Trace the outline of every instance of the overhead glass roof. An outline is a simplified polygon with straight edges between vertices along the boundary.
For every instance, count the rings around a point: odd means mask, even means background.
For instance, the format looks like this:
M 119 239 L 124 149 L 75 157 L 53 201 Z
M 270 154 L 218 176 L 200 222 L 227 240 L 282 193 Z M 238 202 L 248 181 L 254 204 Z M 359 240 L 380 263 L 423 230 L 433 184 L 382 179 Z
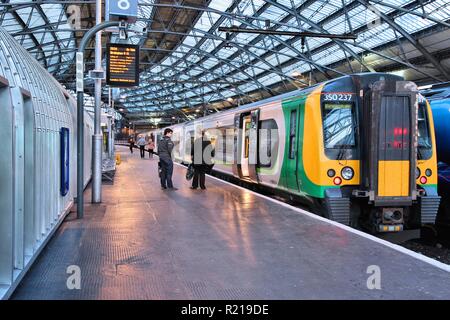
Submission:
M 349 73 L 371 71 L 409 70 L 422 79 L 437 81 L 449 80 L 449 72 L 440 62 L 444 48 L 426 47 L 418 40 L 438 33 L 449 34 L 450 10 L 447 0 L 418 1 L 404 0 L 193 0 L 181 1 L 139 0 L 139 18 L 135 26 L 130 26 L 129 42 L 141 44 L 141 64 L 140 87 L 121 91 L 121 107 L 125 108 L 128 117 L 151 117 L 152 113 L 164 111 L 187 119 L 189 111 L 203 108 L 215 110 L 259 99 Z M 1 4 L 0 23 L 51 72 L 69 88 L 74 84 L 73 60 L 76 46 L 83 33 L 93 25 L 95 1 L 35 1 L 11 0 Z M 358 35 L 356 41 L 309 37 L 302 46 L 302 37 L 220 32 L 218 28 L 233 26 L 242 28 Z M 82 28 L 76 33 L 69 24 L 67 13 L 69 6 L 79 6 L 82 17 Z M 133 31 L 146 27 L 150 30 L 147 34 Z M 111 41 L 115 41 L 115 35 L 109 35 Z
M 73 60 L 76 46 L 74 38 L 69 26 L 63 5 L 56 3 L 43 4 L 34 6 L 22 5 L 25 1 L 17 0 L 9 0 L 7 5 L 3 4 L 0 20 L 2 27 L 12 34 L 14 34 L 16 39 L 39 60 L 48 71 L 52 73 L 64 73 L 68 67 L 64 62 Z M 10 8 L 14 8 L 14 10 L 7 10 Z M 16 8 L 13 4 L 17 4 Z

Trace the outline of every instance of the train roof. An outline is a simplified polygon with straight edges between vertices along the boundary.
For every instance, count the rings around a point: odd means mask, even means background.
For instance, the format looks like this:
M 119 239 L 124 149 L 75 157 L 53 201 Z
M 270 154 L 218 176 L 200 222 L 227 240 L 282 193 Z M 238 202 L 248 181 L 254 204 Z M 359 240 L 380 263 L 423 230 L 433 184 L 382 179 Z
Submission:
M 180 125 L 189 125 L 201 121 L 208 120 L 212 120 L 216 117 L 222 116 L 230 113 L 241 112 L 245 110 L 254 108 L 261 105 L 269 104 L 276 101 L 288 99 L 299 95 L 306 92 L 313 90 L 319 86 L 338 81 L 351 77 L 356 77 L 360 78 L 362 83 L 372 81 L 377 78 L 383 77 L 387 77 L 392 79 L 401 80 L 405 80 L 402 77 L 395 75 L 384 73 L 373 72 L 369 73 L 358 73 L 344 76 L 333 79 L 328 80 L 305 88 L 296 90 L 272 97 L 261 100 L 248 104 L 243 105 L 238 107 L 218 112 L 214 114 L 206 116 L 193 120 L 182 123 L 169 126 L 167 127 L 176 127 Z
M 440 83 L 432 85 L 431 87 L 423 90 L 421 90 L 421 94 L 425 96 L 429 101 L 435 100 L 446 99 L 450 98 L 450 82 L 446 82 L 444 83 Z

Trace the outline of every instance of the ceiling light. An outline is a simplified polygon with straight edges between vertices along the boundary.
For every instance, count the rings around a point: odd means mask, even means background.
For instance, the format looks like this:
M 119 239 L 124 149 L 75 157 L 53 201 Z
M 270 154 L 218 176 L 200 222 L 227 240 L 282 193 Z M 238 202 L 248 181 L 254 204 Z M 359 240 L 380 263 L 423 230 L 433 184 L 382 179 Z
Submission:
M 434 86 L 432 85 L 426 85 L 418 87 L 419 92 L 421 90 L 425 90 L 430 89 Z
M 398 70 L 394 71 L 388 72 L 390 74 L 399 76 L 405 78 L 407 70 Z

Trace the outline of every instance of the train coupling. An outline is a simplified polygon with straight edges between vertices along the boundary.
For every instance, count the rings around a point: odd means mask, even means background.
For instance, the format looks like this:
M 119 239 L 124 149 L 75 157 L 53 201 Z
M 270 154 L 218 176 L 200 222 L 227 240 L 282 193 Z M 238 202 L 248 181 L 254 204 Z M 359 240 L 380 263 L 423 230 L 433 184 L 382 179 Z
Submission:
M 404 212 L 403 208 L 383 208 L 381 212 L 381 223 L 378 224 L 378 231 L 382 233 L 391 232 L 398 232 L 403 231 L 404 216 Z
M 352 196 L 358 198 L 368 198 L 370 197 L 370 193 L 369 191 L 361 190 L 353 190 L 352 192 Z

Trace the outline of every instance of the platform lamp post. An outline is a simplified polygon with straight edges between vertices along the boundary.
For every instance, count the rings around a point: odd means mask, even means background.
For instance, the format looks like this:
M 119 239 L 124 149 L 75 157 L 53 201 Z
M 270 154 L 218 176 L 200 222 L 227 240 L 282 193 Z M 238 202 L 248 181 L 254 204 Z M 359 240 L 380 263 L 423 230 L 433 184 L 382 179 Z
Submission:
M 84 194 L 83 196 L 84 188 L 84 51 L 90 39 L 98 32 L 104 29 L 112 27 L 118 27 L 125 28 L 126 24 L 120 21 L 107 21 L 97 25 L 89 30 L 83 37 L 78 48 L 76 55 L 76 80 L 77 102 L 77 219 L 83 218 L 84 214 Z
M 95 35 L 95 70 L 90 72 L 94 74 L 93 78 L 94 80 L 94 97 L 95 101 L 94 116 L 94 134 L 92 137 L 92 179 L 91 186 L 92 184 L 91 193 L 92 203 L 101 203 L 102 175 L 102 140 L 103 138 L 101 130 L 101 92 L 102 80 L 104 74 L 102 70 L 102 32 L 98 31 Z M 96 26 L 102 22 L 102 0 L 96 0 Z

